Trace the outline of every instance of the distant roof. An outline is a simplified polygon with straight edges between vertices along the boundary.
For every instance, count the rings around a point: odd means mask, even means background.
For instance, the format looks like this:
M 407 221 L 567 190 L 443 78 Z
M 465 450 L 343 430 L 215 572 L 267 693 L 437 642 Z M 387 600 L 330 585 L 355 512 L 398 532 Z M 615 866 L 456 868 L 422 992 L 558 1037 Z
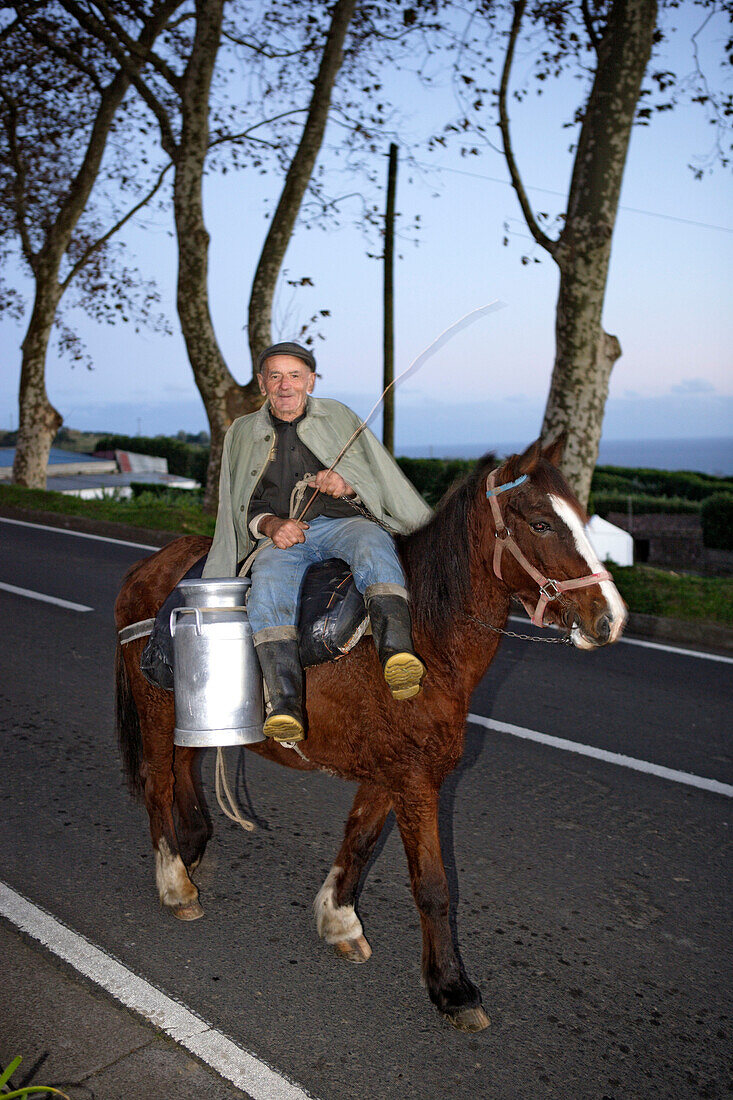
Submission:
M 86 465 L 92 463 L 108 464 L 109 460 L 102 459 L 92 455 L 72 452 L 52 447 L 49 454 L 48 465 L 77 464 L 82 462 Z M 6 467 L 14 464 L 15 448 L 0 448 L 0 466 Z

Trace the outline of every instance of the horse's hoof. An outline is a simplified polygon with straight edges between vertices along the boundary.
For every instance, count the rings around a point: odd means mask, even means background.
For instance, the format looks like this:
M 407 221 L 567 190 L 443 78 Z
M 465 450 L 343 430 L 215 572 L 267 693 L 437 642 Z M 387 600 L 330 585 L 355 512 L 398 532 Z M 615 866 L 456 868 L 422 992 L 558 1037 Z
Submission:
M 361 935 L 355 939 L 340 941 L 333 944 L 334 950 L 339 958 L 352 963 L 364 963 L 372 956 L 372 950 L 365 936 Z
M 176 918 L 183 921 L 192 921 L 200 918 L 204 916 L 204 911 L 197 899 L 192 902 L 177 906 L 171 908 L 171 911 Z
M 454 1014 L 448 1016 L 450 1023 L 457 1029 L 466 1032 L 478 1032 L 483 1030 L 490 1026 L 490 1019 L 481 1006 L 476 1008 L 465 1008 Z

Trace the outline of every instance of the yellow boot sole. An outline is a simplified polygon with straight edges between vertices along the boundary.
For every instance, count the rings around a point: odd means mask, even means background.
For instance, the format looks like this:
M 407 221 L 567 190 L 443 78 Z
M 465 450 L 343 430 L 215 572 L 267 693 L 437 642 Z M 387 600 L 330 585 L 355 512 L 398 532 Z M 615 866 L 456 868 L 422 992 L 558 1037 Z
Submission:
M 265 736 L 277 742 L 299 742 L 305 739 L 305 732 L 302 725 L 295 717 L 285 714 L 273 714 L 266 719 L 263 728 Z
M 421 661 L 413 654 L 409 652 L 403 652 L 392 655 L 387 661 L 384 667 L 384 676 L 395 700 L 406 700 L 414 697 L 421 691 L 421 680 L 425 672 L 425 668 Z

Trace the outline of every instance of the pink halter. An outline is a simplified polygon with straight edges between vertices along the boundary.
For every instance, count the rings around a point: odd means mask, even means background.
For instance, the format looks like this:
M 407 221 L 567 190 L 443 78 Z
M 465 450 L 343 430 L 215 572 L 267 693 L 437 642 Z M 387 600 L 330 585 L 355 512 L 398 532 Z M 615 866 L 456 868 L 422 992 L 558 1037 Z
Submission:
M 579 578 L 562 581 L 555 581 L 544 576 L 527 560 L 504 523 L 496 496 L 500 493 L 517 487 L 527 481 L 528 475 L 524 475 L 511 482 L 496 486 L 495 481 L 497 469 L 487 476 L 486 485 L 486 496 L 489 500 L 495 525 L 495 545 L 493 559 L 493 570 L 498 579 L 503 580 L 501 569 L 501 557 L 504 549 L 508 550 L 517 561 L 539 586 L 539 598 L 531 618 L 533 624 L 540 627 L 544 626 L 543 617 L 548 603 L 554 601 L 564 592 L 600 583 L 605 580 L 611 580 L 611 574 L 605 570 Z

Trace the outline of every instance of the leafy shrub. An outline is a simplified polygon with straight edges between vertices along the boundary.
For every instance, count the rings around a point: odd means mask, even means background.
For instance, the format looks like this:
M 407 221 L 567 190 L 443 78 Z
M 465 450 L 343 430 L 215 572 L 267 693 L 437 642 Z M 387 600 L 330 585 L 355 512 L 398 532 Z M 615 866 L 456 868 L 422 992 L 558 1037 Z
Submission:
M 157 499 L 173 504 L 194 505 L 201 508 L 203 499 L 203 490 L 183 489 L 161 483 L 145 482 L 131 482 L 130 486 L 133 498 L 140 498 L 149 495 L 150 500 Z
M 733 551 L 733 493 L 722 492 L 714 494 L 706 499 L 701 506 L 701 516 L 703 535 L 703 543 L 707 548 Z

